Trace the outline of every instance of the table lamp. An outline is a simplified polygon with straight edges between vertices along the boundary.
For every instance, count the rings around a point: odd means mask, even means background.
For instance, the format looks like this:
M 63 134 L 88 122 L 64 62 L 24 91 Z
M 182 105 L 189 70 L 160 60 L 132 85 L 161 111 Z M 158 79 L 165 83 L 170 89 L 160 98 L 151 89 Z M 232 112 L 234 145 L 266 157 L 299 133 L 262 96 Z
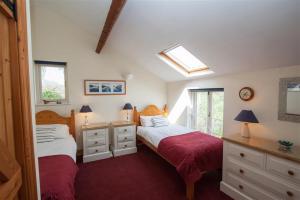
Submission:
M 123 108 L 123 110 L 126 110 L 127 112 L 127 121 L 129 121 L 129 111 L 133 109 L 132 105 L 130 103 L 126 103 Z
M 92 112 L 91 108 L 87 105 L 83 105 L 80 110 L 80 113 L 85 113 L 86 114 L 85 117 L 85 124 L 83 125 L 88 125 L 88 118 L 87 113 L 88 113 Z
M 237 116 L 235 119 L 237 121 L 243 122 L 243 124 L 241 128 L 241 136 L 246 138 L 250 138 L 250 132 L 249 130 L 248 123 L 259 123 L 259 122 L 254 114 L 251 110 L 242 110 Z

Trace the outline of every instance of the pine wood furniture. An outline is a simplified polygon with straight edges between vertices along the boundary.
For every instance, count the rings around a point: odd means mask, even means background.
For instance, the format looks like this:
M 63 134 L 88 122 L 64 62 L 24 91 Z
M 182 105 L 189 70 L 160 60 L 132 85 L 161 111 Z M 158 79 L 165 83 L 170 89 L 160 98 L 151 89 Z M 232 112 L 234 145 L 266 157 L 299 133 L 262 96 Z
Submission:
M 83 136 L 83 161 L 84 163 L 107 158 L 112 157 L 112 153 L 109 150 L 109 124 L 107 123 L 96 123 L 98 124 L 83 125 L 81 128 Z
M 150 105 L 143 109 L 142 111 L 138 112 L 136 107 L 134 107 L 133 116 L 134 121 L 137 125 L 138 127 L 140 124 L 140 116 L 147 116 L 162 115 L 167 116 L 169 111 L 168 110 L 168 109 L 166 104 L 162 110 L 161 111 L 158 107 L 154 105 Z M 157 148 L 141 136 L 137 135 L 137 140 L 149 147 L 151 149 L 165 160 L 172 165 L 173 164 L 160 154 L 158 153 Z M 190 200 L 194 199 L 194 184 L 187 184 L 186 187 L 186 196 L 188 200 Z
M 236 134 L 229 136 L 223 137 L 224 141 L 223 158 L 223 179 L 221 183 L 221 190 L 233 198 L 242 200 L 257 199 L 271 200 L 288 199 L 300 199 L 300 147 L 295 146 L 291 152 L 286 152 L 280 151 L 277 142 L 264 139 L 254 138 L 247 139 Z
M 75 111 L 71 109 L 71 113 L 69 117 L 64 117 L 60 115 L 55 112 L 49 110 L 45 110 L 37 113 L 36 114 L 36 123 L 37 125 L 48 124 L 64 124 L 68 125 L 70 134 L 74 137 L 75 141 L 76 140 L 75 121 Z
M 1 153 L 8 151 L 6 159 L 12 162 L 3 162 L 1 158 L 0 181 L 0 199 L 7 194 L 9 194 L 9 199 L 18 199 L 18 195 L 22 199 L 28 199 L 33 200 L 37 199 L 37 188 L 36 181 L 35 160 L 33 146 L 32 119 L 30 93 L 29 63 L 28 54 L 27 28 L 26 9 L 26 1 L 18 0 L 12 1 L 10 0 L 0 1 L 0 88 L 1 92 L 0 97 L 0 140 L 2 144 L 0 148 Z M 11 170 L 22 177 L 22 181 L 11 174 L 7 174 Z M 22 173 L 18 171 L 18 165 L 21 169 Z
M 112 150 L 114 157 L 128 154 L 135 153 L 137 152 L 136 143 L 136 127 L 134 122 L 122 121 L 111 122 L 112 132 L 113 130 Z
M 41 187 L 41 195 L 44 195 L 50 191 L 56 195 L 61 195 L 61 187 L 65 187 L 64 194 L 73 194 L 74 188 L 70 190 L 70 185 L 75 179 L 77 168 L 75 168 L 76 164 L 73 160 L 74 159 L 59 158 L 55 156 L 62 156 L 60 155 L 56 155 L 52 156 L 43 157 L 39 158 L 40 174 L 40 180 L 43 187 Z M 70 116 L 65 117 L 60 115 L 55 112 L 48 110 L 44 110 L 36 113 L 36 125 L 59 124 L 66 124 L 69 128 L 69 132 L 73 137 L 76 141 L 75 122 L 75 111 L 71 109 Z M 52 179 L 49 183 L 49 175 L 53 174 L 54 168 L 49 167 L 49 163 L 53 164 L 58 163 L 61 171 L 56 170 L 55 172 L 58 177 L 55 183 L 55 188 L 52 187 L 53 184 Z M 45 163 L 47 163 L 47 167 L 45 167 Z M 56 182 L 59 181 L 59 184 Z

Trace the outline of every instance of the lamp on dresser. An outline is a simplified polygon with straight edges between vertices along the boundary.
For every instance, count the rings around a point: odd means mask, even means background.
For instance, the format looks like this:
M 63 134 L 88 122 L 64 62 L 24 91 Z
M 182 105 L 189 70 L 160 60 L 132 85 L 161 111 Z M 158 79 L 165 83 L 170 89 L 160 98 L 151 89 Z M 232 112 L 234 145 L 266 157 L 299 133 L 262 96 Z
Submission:
M 92 111 L 92 109 L 88 106 L 90 105 L 83 105 L 80 110 L 80 113 L 85 113 L 85 124 L 83 125 L 88 125 L 88 118 L 87 113 L 91 113 Z
M 243 110 L 236 116 L 235 120 L 238 121 L 243 122 L 243 124 L 241 128 L 241 136 L 243 137 L 250 138 L 250 133 L 248 123 L 259 123 L 259 122 L 254 114 L 251 110 Z
M 126 110 L 127 111 L 126 115 L 127 113 L 126 120 L 129 121 L 129 111 L 133 109 L 132 105 L 130 103 L 126 103 L 123 108 L 123 110 Z

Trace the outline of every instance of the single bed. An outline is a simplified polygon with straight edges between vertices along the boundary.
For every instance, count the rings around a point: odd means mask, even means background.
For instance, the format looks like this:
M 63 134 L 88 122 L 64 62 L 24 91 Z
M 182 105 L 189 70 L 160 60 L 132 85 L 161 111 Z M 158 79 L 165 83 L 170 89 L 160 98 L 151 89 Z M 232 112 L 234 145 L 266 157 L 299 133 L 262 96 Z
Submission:
M 54 112 L 47 110 L 36 113 L 36 124 L 39 125 L 64 124 L 68 126 L 69 130 L 69 134 L 67 137 L 53 140 L 55 141 L 40 143 L 37 144 L 37 152 L 39 164 L 40 183 L 41 189 L 41 200 L 55 200 L 64 199 L 71 200 L 75 199 L 75 191 L 74 187 L 75 179 L 78 169 L 76 162 L 76 158 L 77 146 L 75 140 L 75 121 L 74 110 L 71 111 L 71 117 L 65 117 L 61 116 Z
M 172 124 L 168 126 L 156 127 L 149 127 L 137 126 L 137 135 L 144 138 L 156 148 L 158 148 L 158 146 L 161 140 L 167 137 L 185 134 L 185 133 L 189 133 L 195 131 L 195 130 L 185 127 L 178 125 Z
M 223 144 L 222 140 L 213 136 L 178 125 L 171 125 L 159 127 L 141 127 L 140 116 L 167 116 L 168 112 L 166 106 L 161 110 L 154 105 L 150 105 L 140 112 L 134 106 L 134 120 L 137 125 L 137 139 L 150 148 L 172 165 L 173 165 L 186 183 L 186 195 L 189 200 L 194 199 L 194 185 L 202 176 L 205 172 L 220 169 L 222 166 L 222 154 Z

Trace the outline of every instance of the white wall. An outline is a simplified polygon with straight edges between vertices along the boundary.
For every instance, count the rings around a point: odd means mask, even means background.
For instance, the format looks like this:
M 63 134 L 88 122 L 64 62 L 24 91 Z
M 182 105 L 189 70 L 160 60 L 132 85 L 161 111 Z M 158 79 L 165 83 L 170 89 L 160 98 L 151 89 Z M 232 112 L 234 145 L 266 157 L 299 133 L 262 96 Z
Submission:
M 279 79 L 286 77 L 300 77 L 300 66 L 294 66 L 271 69 L 264 69 L 257 71 L 232 75 L 228 75 L 209 79 L 201 79 L 189 81 L 184 81 L 168 83 L 168 104 L 171 111 L 185 88 L 224 88 L 225 92 L 224 101 L 224 134 L 227 135 L 239 132 L 240 128 L 240 123 L 233 120 L 242 109 L 252 109 L 260 122 L 260 124 L 251 124 L 250 128 L 253 136 L 267 138 L 274 140 L 283 138 L 288 139 L 300 145 L 300 123 L 296 123 L 281 121 L 277 120 L 279 87 Z M 243 86 L 248 86 L 253 88 L 255 92 L 255 98 L 247 103 L 239 99 L 238 92 Z M 177 122 L 181 124 L 186 124 L 186 109 L 181 114 Z M 182 109 L 185 105 L 181 105 Z M 300 101 L 298 105 L 300 107 Z
M 68 68 L 68 77 L 70 101 L 70 105 L 64 106 L 37 106 L 36 111 L 50 109 L 64 115 L 69 115 L 70 109 L 75 109 L 77 112 L 83 104 L 89 104 L 94 112 L 90 117 L 90 122 L 111 121 L 120 119 L 120 111 L 125 103 L 128 102 L 141 108 L 149 104 L 155 104 L 162 107 L 166 102 L 166 83 L 136 64 L 132 61 L 127 59 L 114 50 L 109 48 L 109 39 L 101 54 L 95 54 L 98 37 L 94 37 L 67 19 L 44 6 L 40 6 L 31 7 L 33 54 L 33 60 L 63 61 L 67 62 Z M 135 77 L 131 80 L 127 81 L 127 96 L 84 96 L 83 82 L 85 79 L 104 80 L 121 80 L 124 73 L 132 73 Z M 83 122 L 83 116 L 77 113 L 76 117 L 77 133 L 77 137 L 79 137 L 79 127 Z M 81 139 L 78 138 L 79 149 L 81 147 Z

